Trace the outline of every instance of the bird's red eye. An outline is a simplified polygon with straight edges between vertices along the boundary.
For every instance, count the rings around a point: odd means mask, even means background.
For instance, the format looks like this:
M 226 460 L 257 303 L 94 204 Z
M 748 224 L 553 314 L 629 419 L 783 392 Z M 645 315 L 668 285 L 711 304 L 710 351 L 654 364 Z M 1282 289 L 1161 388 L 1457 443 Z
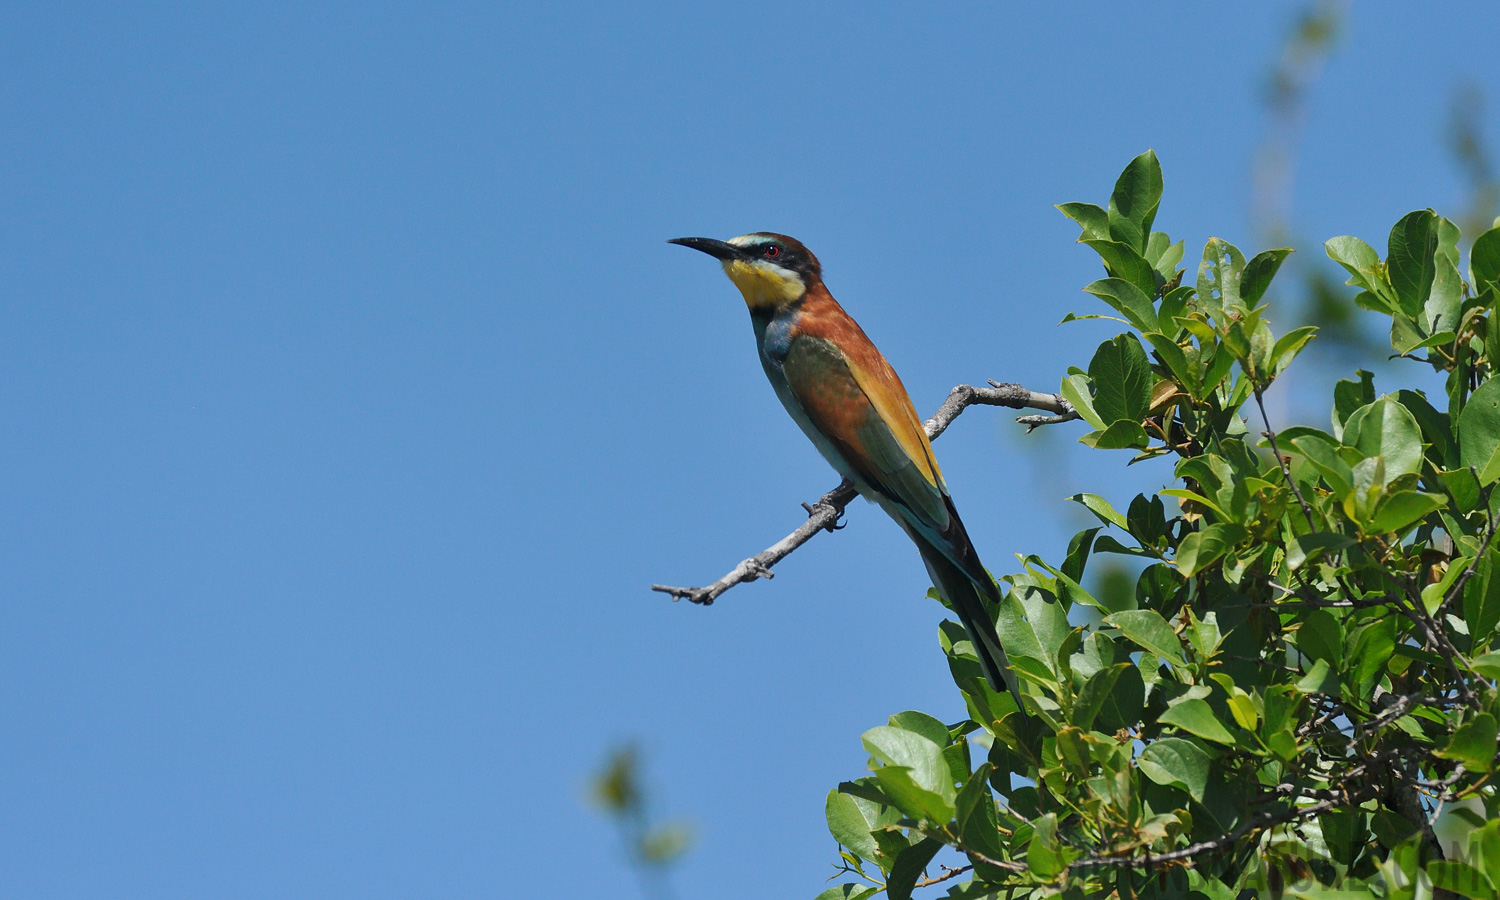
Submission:
M 773 244 L 767 246 L 764 251 L 764 255 L 769 258 L 774 258 L 780 255 L 782 249 L 778 246 Z

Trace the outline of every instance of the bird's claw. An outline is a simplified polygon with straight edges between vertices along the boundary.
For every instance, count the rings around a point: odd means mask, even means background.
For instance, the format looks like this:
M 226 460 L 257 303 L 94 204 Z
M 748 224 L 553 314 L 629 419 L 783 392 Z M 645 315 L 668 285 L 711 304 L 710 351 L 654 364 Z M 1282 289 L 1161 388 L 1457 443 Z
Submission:
M 824 509 L 834 510 L 836 514 L 834 520 L 821 528 L 831 533 L 846 527 L 842 522 L 845 512 L 844 510 L 836 510 L 831 505 L 820 501 L 814 504 L 800 503 L 810 518 L 817 515 Z

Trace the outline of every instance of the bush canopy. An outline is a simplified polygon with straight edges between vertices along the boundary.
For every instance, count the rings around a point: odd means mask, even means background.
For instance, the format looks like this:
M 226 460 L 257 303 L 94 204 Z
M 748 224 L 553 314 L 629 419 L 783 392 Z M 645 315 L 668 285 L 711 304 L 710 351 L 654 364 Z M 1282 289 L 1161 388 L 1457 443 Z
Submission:
M 862 900 L 878 893 L 956 897 L 1235 897 L 1243 892 L 1403 898 L 1448 891 L 1471 897 L 1500 897 L 1500 807 L 1495 788 L 1500 666 L 1500 548 L 1494 541 L 1500 477 L 1500 227 L 1478 236 L 1463 267 L 1457 226 L 1430 210 L 1412 211 L 1392 227 L 1384 256 L 1356 236 L 1327 240 L 1326 254 L 1348 271 L 1356 305 L 1388 319 L 1394 355 L 1432 367 L 1443 392 L 1402 388 L 1381 394 L 1367 370 L 1336 384 L 1327 427 L 1269 428 L 1262 396 L 1315 335 L 1310 327 L 1274 334 L 1263 300 L 1289 250 L 1269 249 L 1250 258 L 1222 239 L 1208 240 L 1193 280 L 1183 278 L 1184 244 L 1153 228 L 1164 186 L 1158 160 L 1150 150 L 1128 163 L 1105 208 L 1081 202 L 1060 205 L 1104 263 L 1106 276 L 1086 287 L 1109 311 L 1066 318 L 1111 318 L 1127 328 L 1098 347 L 1086 368 L 1069 368 L 1060 391 L 1091 429 L 1080 441 L 1091 447 L 1175 460 L 1173 486 L 1118 507 L 1097 494 L 1074 496 L 1100 523 L 1077 533 L 1055 565 L 1033 555 L 999 582 L 1005 597 L 993 616 L 1023 689 L 1024 710 L 987 684 L 962 626 L 945 620 L 938 635 L 968 717 L 953 724 L 910 710 L 861 735 L 871 771 L 830 791 L 825 810 L 845 880 L 817 900 Z M 1089 590 L 1089 568 L 1104 553 L 1145 563 L 1132 590 Z M 1443 844 L 1432 827 L 1445 810 L 1464 836 Z M 967 857 L 937 870 L 933 860 L 945 846 Z

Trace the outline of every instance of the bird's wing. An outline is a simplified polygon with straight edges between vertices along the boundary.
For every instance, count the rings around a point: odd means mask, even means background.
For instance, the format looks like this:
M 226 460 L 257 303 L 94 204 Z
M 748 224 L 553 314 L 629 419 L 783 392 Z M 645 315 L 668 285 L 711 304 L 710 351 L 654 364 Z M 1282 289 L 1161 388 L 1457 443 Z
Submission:
M 907 394 L 894 372 L 865 337 L 864 342 L 872 354 L 860 353 L 865 359 L 852 358 L 830 339 L 802 333 L 792 340 L 781 368 L 789 390 L 810 422 L 843 458 L 843 462 L 876 491 L 899 507 L 907 525 L 918 529 L 936 544 L 945 542 L 956 520 L 925 432 Z

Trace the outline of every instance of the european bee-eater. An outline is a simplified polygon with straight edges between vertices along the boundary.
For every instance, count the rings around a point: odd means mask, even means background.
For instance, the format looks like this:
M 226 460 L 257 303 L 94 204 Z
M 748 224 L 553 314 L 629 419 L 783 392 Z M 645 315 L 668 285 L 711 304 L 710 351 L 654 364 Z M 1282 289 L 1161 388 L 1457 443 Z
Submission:
M 725 241 L 698 237 L 671 240 L 717 258 L 748 304 L 762 366 L 783 405 L 826 460 L 864 496 L 880 505 L 914 541 L 936 588 L 960 617 L 990 683 L 997 691 L 1009 688 L 1019 707 L 1021 701 L 989 609 L 1001 601 L 999 590 L 980 561 L 951 500 L 920 418 L 894 369 L 825 287 L 818 259 L 800 242 L 782 234 L 759 232 Z

